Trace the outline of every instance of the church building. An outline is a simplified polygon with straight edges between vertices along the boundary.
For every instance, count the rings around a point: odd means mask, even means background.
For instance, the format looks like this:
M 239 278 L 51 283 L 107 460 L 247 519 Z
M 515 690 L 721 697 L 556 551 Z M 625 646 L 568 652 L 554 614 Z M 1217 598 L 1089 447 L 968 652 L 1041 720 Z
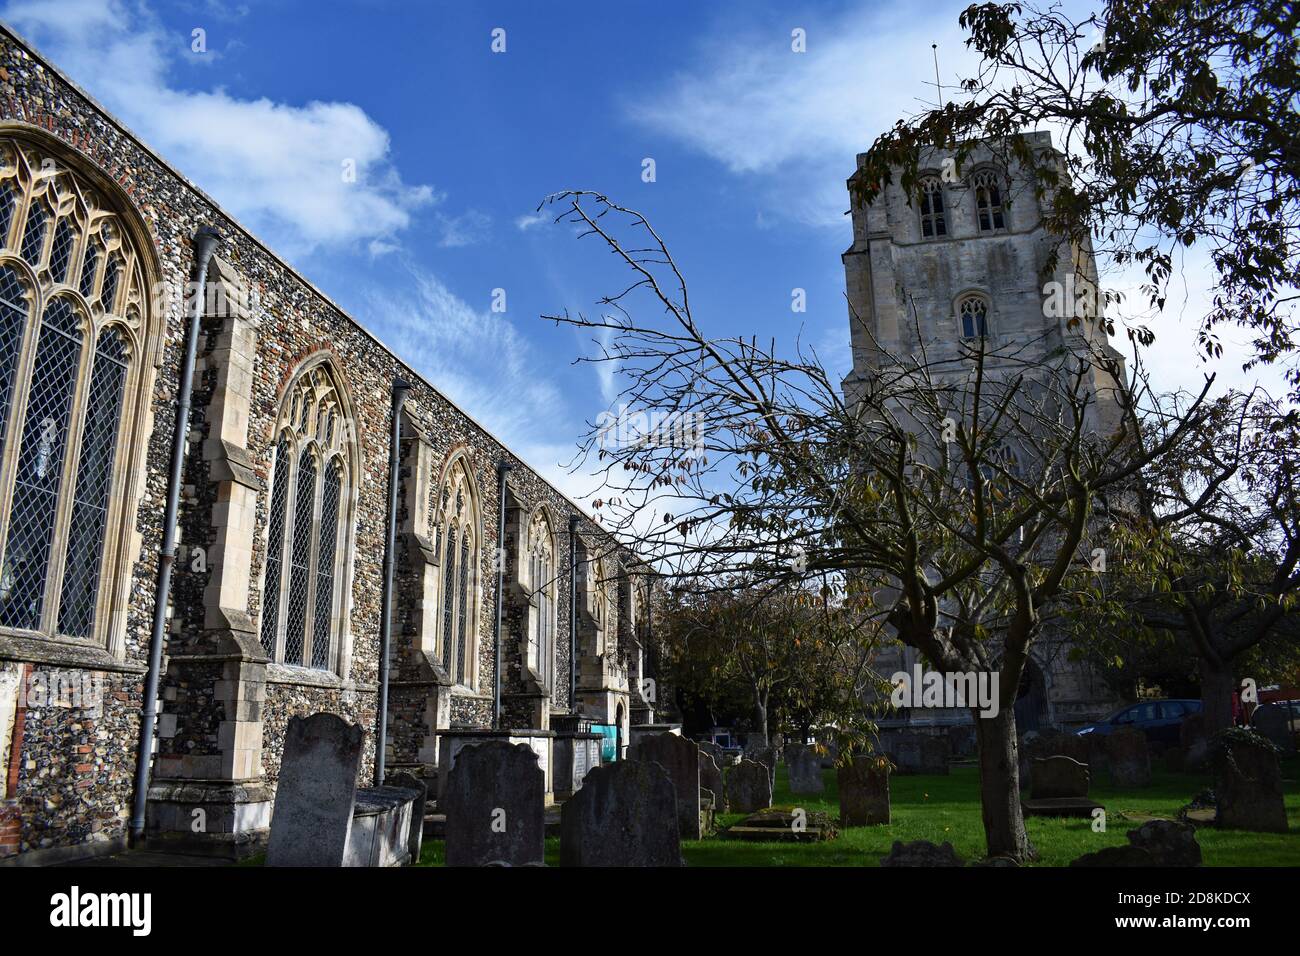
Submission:
M 365 729 L 364 785 L 374 770 L 385 630 L 390 642 L 384 766 L 436 780 L 440 763 L 464 743 L 492 734 L 525 741 L 537 751 L 551 797 L 562 798 L 581 778 L 564 760 L 564 738 L 597 732 L 625 746 L 634 720 L 654 722 L 645 676 L 651 581 L 646 569 L 576 506 L 142 142 L 16 35 L 0 29 L 0 859 L 43 864 L 119 850 L 133 832 L 153 844 L 239 856 L 265 840 L 288 720 L 295 715 L 330 711 Z M 152 758 L 139 767 L 141 728 L 153 722 Z M 167 548 L 175 472 L 174 549 Z M 392 513 L 392 572 L 384 568 Z
M 1069 377 L 1078 366 L 1078 356 L 1103 355 L 1123 368 L 1123 360 L 1097 321 L 1073 321 L 1082 302 L 1094 319 L 1102 310 L 1085 292 L 1096 288 L 1097 272 L 1091 249 L 1066 248 L 1044 225 L 1048 199 L 1037 199 L 1024 168 L 980 143 L 959 171 L 954 152 L 930 149 L 922 155 L 917 186 L 909 198 L 896 176 L 872 202 L 852 204 L 853 244 L 843 255 L 850 318 L 853 368 L 842 384 L 847 400 L 854 402 L 883 363 L 918 362 L 937 385 L 963 388 L 971 366 L 968 345 L 982 339 L 986 353 L 984 373 L 988 381 L 1028 375 Z M 1033 645 L 1015 710 L 1020 731 L 1075 728 L 1109 713 L 1120 701 L 1093 667 L 1069 657 L 1070 643 L 1049 631 Z M 1105 435 L 1119 423 L 1114 379 L 1089 361 L 1089 430 Z M 972 723 L 968 709 L 925 708 L 882 722 L 882 728 L 935 731 Z M 920 655 L 915 649 L 898 644 L 884 648 L 876 667 L 887 678 L 900 671 L 912 674 Z M 1031 150 L 1049 158 L 1056 155 L 1048 133 L 1025 134 Z M 1005 450 L 1014 463 L 1016 450 Z

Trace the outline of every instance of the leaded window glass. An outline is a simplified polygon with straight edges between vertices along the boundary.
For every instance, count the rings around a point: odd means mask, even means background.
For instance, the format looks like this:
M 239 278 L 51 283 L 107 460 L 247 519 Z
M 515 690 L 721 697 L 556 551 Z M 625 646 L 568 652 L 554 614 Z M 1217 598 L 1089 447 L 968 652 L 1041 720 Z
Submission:
M 922 235 L 927 238 L 938 238 L 946 235 L 946 222 L 942 181 L 936 177 L 927 177 L 921 181 L 920 198 L 920 206 Z
M 74 240 L 74 236 L 69 218 L 65 217 L 59 220 L 56 230 L 50 256 L 50 271 L 55 283 L 67 283 Z
M 22 246 L 22 256 L 34 269 L 39 267 L 41 261 L 48 219 L 48 214 L 45 208 L 39 201 L 31 206 L 27 219 L 24 232 Z
M 148 306 L 142 261 L 117 213 L 65 163 L 52 164 L 24 137 L 0 137 L 0 307 L 0 629 L 105 642 L 111 647 L 120 640 L 101 626 L 101 612 L 126 598 L 121 542 L 130 529 L 131 505 L 114 487 L 119 475 L 137 467 L 143 436 L 141 415 L 127 416 L 127 395 L 143 394 L 137 344 L 147 332 Z M 98 255 L 112 254 L 118 264 L 113 303 L 122 307 L 94 310 L 88 298 Z M 36 286 L 27 285 L 19 257 L 37 278 Z
M 281 563 L 288 493 L 289 462 L 291 450 L 287 439 L 282 438 L 277 447 L 274 465 L 274 480 L 272 486 L 268 524 L 268 543 L 265 582 L 262 597 L 262 608 L 261 637 L 263 646 L 269 656 L 274 657 L 276 650 L 276 632 L 280 595 Z
M 997 173 L 987 169 L 975 174 L 974 181 L 978 224 L 980 231 L 998 231 L 1005 227 L 1003 188 Z
M 439 597 L 440 618 L 437 653 L 448 676 L 461 686 L 472 687 L 477 680 L 476 669 L 478 616 L 479 518 L 477 494 L 464 457 L 460 455 L 452 463 L 442 483 L 437 499 L 442 505 L 436 520 L 436 527 L 443 529 L 442 574 Z
M 469 568 L 469 543 L 467 538 L 462 538 L 459 560 L 459 583 L 457 599 L 457 664 L 456 679 L 458 683 L 464 684 L 466 671 L 466 638 Z
M 959 304 L 959 312 L 962 338 L 967 339 L 983 338 L 988 335 L 987 319 L 988 307 L 987 302 L 981 295 L 970 295 L 962 298 Z
M 12 188 L 7 184 L 0 187 L 0 246 L 8 246 L 8 236 L 17 200 Z
M 15 270 L 8 266 L 0 268 L 0 453 L 4 451 L 11 402 L 18 369 L 18 362 L 27 322 L 28 307 L 24 287 Z
M 454 602 L 452 598 L 455 582 L 455 558 L 456 532 L 454 527 L 448 529 L 445 535 L 442 616 L 443 620 L 442 631 L 442 662 L 445 670 L 452 675 L 452 661 Z
M 320 524 L 320 540 L 317 567 L 317 584 L 311 666 L 322 669 L 328 666 L 333 617 L 334 574 L 338 532 L 338 515 L 342 482 L 342 466 L 337 460 L 327 466 L 323 483 Z
M 333 371 L 327 363 L 313 364 L 295 378 L 285 399 L 283 421 L 274 462 L 267 527 L 267 557 L 264 575 L 261 632 L 263 646 L 273 662 L 326 670 L 335 668 L 344 614 L 336 609 L 336 601 L 346 593 L 341 577 L 347 567 L 341 556 L 348 541 L 347 513 L 351 449 L 345 442 L 345 430 L 333 427 L 341 402 Z
M 303 451 L 299 462 L 295 501 L 291 563 L 287 601 L 287 620 L 284 644 L 283 663 L 302 664 L 307 619 L 310 564 L 312 556 L 312 524 L 315 501 L 316 467 L 308 449 Z
M 14 519 L 8 528 L 3 565 L 0 569 L 0 626 L 37 630 L 42 618 L 75 388 L 82 344 L 79 319 L 69 299 L 57 298 L 47 307 L 39 329 L 31 386 L 21 438 L 11 513 Z
M 59 632 L 72 636 L 89 637 L 93 618 L 107 518 L 121 402 L 126 379 L 128 351 L 120 329 L 108 327 L 100 335 L 95 354 L 87 400 L 87 412 L 73 496 L 73 508 L 64 566 L 63 589 L 59 615 Z
M 554 624 L 554 542 L 550 523 L 544 510 L 539 509 L 529 524 L 526 541 L 531 588 L 534 596 L 529 615 L 526 655 L 526 663 L 547 686 L 550 677 Z

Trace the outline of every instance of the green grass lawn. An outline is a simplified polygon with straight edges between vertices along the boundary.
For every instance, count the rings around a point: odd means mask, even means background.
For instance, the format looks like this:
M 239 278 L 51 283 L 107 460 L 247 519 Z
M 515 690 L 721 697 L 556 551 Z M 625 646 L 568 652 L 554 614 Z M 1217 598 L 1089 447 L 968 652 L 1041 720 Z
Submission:
M 950 842 L 965 860 L 982 858 L 985 846 L 978 793 L 978 773 L 974 765 L 954 766 L 949 776 L 892 776 L 891 781 L 891 825 L 842 829 L 834 840 L 813 844 L 760 843 L 729 840 L 718 833 L 698 841 L 683 841 L 683 853 L 688 865 L 758 867 L 793 866 L 877 866 L 895 841 L 928 840 L 935 843 Z M 1084 853 L 1127 843 L 1126 832 L 1139 825 L 1143 819 L 1125 819 L 1128 814 L 1171 817 L 1199 790 L 1211 785 L 1209 777 L 1153 771 L 1152 785 L 1142 790 L 1114 790 L 1103 772 L 1090 791 L 1107 809 L 1107 831 L 1095 834 L 1088 819 L 1029 818 L 1030 836 L 1040 856 L 1037 866 L 1063 866 Z M 1300 866 L 1300 760 L 1292 759 L 1282 764 L 1290 834 L 1270 834 L 1200 828 L 1197 833 L 1206 866 Z M 825 771 L 826 792 L 815 798 L 793 795 L 788 790 L 785 767 L 778 767 L 775 805 L 825 812 L 835 821 L 839 820 L 835 772 Z M 422 850 L 420 866 L 437 866 L 443 863 L 443 842 L 429 840 Z M 547 838 L 545 854 L 548 865 L 559 865 L 559 838 Z M 721 814 L 718 829 L 743 820 L 743 814 Z
M 683 843 L 683 853 L 690 866 L 876 866 L 895 840 L 949 841 L 965 860 L 982 858 L 985 848 L 978 793 L 978 771 L 973 765 L 952 767 L 950 776 L 892 776 L 890 825 L 842 829 L 835 840 L 814 844 L 753 843 L 728 840 L 719 835 Z M 1107 832 L 1093 833 L 1090 819 L 1029 818 L 1029 833 L 1040 856 L 1037 866 L 1063 866 L 1084 853 L 1127 842 L 1126 832 L 1143 822 L 1123 818 L 1127 814 L 1172 817 L 1197 791 L 1210 785 L 1210 778 L 1153 771 L 1152 786 L 1138 791 L 1112 789 L 1104 772 L 1089 791 L 1107 810 Z M 1283 770 L 1290 834 L 1269 834 L 1199 828 L 1197 834 L 1206 866 L 1300 866 L 1300 760 L 1285 761 Z M 775 805 L 824 812 L 838 821 L 838 802 L 834 771 L 825 771 L 826 792 L 815 798 L 790 794 L 784 767 L 778 767 Z M 744 815 L 720 815 L 719 827 L 737 823 Z

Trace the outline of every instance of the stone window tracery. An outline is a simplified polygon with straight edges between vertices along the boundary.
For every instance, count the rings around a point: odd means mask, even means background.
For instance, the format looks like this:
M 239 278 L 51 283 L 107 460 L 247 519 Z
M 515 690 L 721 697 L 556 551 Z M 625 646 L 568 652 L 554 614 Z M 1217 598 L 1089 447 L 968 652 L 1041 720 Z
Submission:
M 343 615 L 345 556 L 350 541 L 348 516 L 354 453 L 346 430 L 338 426 L 343 416 L 342 397 L 329 362 L 318 361 L 302 369 L 290 385 L 274 459 L 269 504 L 266 565 L 262 595 L 261 642 L 273 662 L 325 670 L 337 669 Z
M 989 304 L 987 299 L 981 294 L 968 294 L 960 298 L 958 302 L 958 317 L 960 325 L 960 334 L 963 339 L 972 339 L 983 338 L 988 335 L 988 320 Z
M 529 609 L 526 660 L 527 667 L 542 678 L 544 686 L 549 688 L 553 667 L 556 602 L 556 561 L 553 529 L 544 509 L 538 509 L 529 524 L 526 542 L 529 580 L 534 602 Z
M 449 677 L 459 686 L 474 688 L 476 680 L 480 548 L 478 500 L 464 456 L 458 456 L 449 469 L 440 495 L 441 509 L 435 523 L 441 539 L 442 582 L 439 596 L 441 624 L 437 638 L 437 655 Z
M 936 176 L 926 176 L 920 182 L 920 210 L 922 234 L 924 238 L 938 238 L 947 235 L 944 195 L 942 181 Z
M 129 532 L 129 505 L 119 462 L 138 440 L 138 415 L 128 413 L 128 395 L 138 392 L 143 371 L 140 355 L 148 307 L 142 257 L 118 215 L 88 180 L 22 138 L 0 138 L 0 630 L 104 642 L 121 560 L 118 545 Z M 115 257 L 119 272 L 106 296 L 98 273 L 105 252 Z
M 972 178 L 975 194 L 978 227 L 981 232 L 999 231 L 1005 228 L 1005 187 L 1001 176 L 995 169 L 984 169 L 976 172 Z

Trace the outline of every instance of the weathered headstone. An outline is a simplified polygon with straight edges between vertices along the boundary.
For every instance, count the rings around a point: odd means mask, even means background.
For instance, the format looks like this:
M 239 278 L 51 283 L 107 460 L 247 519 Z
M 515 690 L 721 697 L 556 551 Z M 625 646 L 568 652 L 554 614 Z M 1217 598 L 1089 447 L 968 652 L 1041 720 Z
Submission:
M 1292 756 L 1296 751 L 1295 739 L 1291 727 L 1292 719 L 1290 711 L 1283 705 L 1269 703 L 1261 706 L 1255 710 L 1251 723 L 1255 731 L 1270 741 L 1283 755 Z
M 762 765 L 767 768 L 771 788 L 775 791 L 775 780 L 776 768 L 779 757 L 779 751 L 774 747 L 769 746 L 755 749 L 749 754 L 749 759 Z
M 1215 777 L 1215 791 L 1218 802 L 1216 825 L 1221 828 L 1266 832 L 1288 832 L 1288 825 L 1284 801 L 1280 766 L 1276 749 L 1261 735 L 1233 728 L 1216 735 L 1210 748 Z
M 664 733 L 642 738 L 629 752 L 629 759 L 653 761 L 661 765 L 668 774 L 677 796 L 677 812 L 682 838 L 697 840 L 701 838 L 700 767 L 700 749 L 694 741 L 676 734 Z
M 890 738 L 882 739 L 882 745 L 887 747 L 899 774 L 918 774 L 923 772 L 922 768 L 923 764 L 921 738 L 918 734 L 905 733 L 895 735 Z
M 714 797 L 715 812 L 726 812 L 727 807 L 724 790 L 722 771 L 717 764 L 713 756 L 701 749 L 698 758 L 701 790 L 710 791 Z
M 946 841 L 941 845 L 936 845 L 928 841 L 919 840 L 904 844 L 900 841 L 895 841 L 888 856 L 881 858 L 880 865 L 884 867 L 960 867 L 965 864 L 957 855 L 951 843 Z
M 1070 816 L 1089 817 L 1100 804 L 1088 797 L 1090 775 L 1088 766 L 1068 756 L 1055 755 L 1031 760 L 1031 798 L 1021 801 L 1025 816 Z
M 784 751 L 790 792 L 796 794 L 821 794 L 824 790 L 824 783 L 822 775 L 821 757 L 813 746 L 794 744 L 785 746 Z
M 1205 768 L 1208 758 L 1208 737 L 1204 713 L 1194 713 L 1184 717 L 1180 726 L 1180 748 L 1183 754 L 1182 765 L 1185 772 L 1196 772 Z
M 1151 820 L 1126 834 L 1132 845 L 1146 850 L 1151 856 L 1156 866 L 1167 867 L 1179 867 L 1198 866 L 1202 864 L 1202 851 L 1195 837 L 1195 829 L 1190 825 L 1169 820 Z
M 949 775 L 949 745 L 946 736 L 938 736 L 926 735 L 921 738 L 920 745 L 920 753 L 921 773 L 929 775 Z
M 351 827 L 364 732 L 335 714 L 319 713 L 307 717 L 293 716 L 289 721 L 277 784 L 266 858 L 266 866 L 310 866 L 333 867 L 343 866 Z
M 881 755 L 856 755 L 850 765 L 841 765 L 837 770 L 837 777 L 841 827 L 866 826 L 890 823 L 890 791 L 889 787 L 890 765 L 888 759 Z
M 753 760 L 744 759 L 728 770 L 725 779 L 726 800 L 731 812 L 753 812 L 771 806 L 773 789 L 771 777 L 767 767 Z
M 561 865 L 566 866 L 682 866 L 676 794 L 666 771 L 657 763 L 639 760 L 618 762 L 592 770 L 579 791 L 561 807 Z
M 1116 787 L 1131 788 L 1138 788 L 1150 785 L 1151 779 L 1150 755 L 1145 735 L 1141 731 L 1134 729 L 1121 729 L 1108 736 L 1107 743 L 1107 751 L 1109 767 L 1112 782 Z
M 1202 865 L 1202 853 L 1191 826 L 1168 820 L 1152 820 L 1127 833 L 1129 845 L 1108 847 L 1076 858 L 1069 867 L 1193 867 Z
M 449 774 L 440 805 L 446 816 L 446 866 L 484 866 L 496 860 L 514 866 L 543 862 L 544 857 L 544 809 L 545 775 L 538 762 L 537 754 L 526 744 L 511 744 L 503 740 L 492 740 L 462 748 Z
M 1090 781 L 1089 769 L 1086 765 L 1068 756 L 1058 755 L 1034 760 L 1031 774 L 1032 778 L 1031 798 L 1036 799 L 1047 799 L 1069 797 L 1087 797 Z
M 973 724 L 957 724 L 949 727 L 947 731 L 951 751 L 953 755 L 962 758 L 973 756 L 976 752 L 976 746 L 975 729 Z
M 412 864 L 418 862 L 421 855 L 425 808 L 427 800 L 427 786 L 422 780 L 409 773 L 401 772 L 387 776 L 386 786 L 416 791 L 420 795 L 413 801 L 411 825 L 408 840 L 408 848 Z

